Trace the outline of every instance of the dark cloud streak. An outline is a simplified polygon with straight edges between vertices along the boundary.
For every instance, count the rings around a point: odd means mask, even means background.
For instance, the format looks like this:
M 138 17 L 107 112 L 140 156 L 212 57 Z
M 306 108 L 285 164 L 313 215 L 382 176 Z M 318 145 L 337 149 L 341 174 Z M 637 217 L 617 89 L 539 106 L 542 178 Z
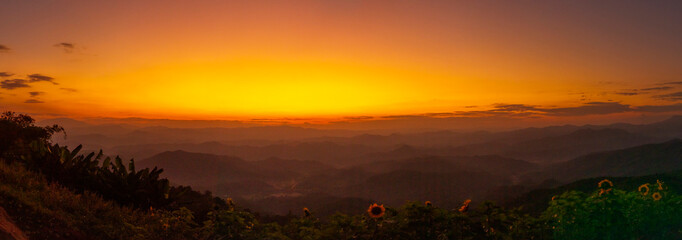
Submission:
M 40 95 L 44 95 L 46 93 L 44 92 L 29 92 L 29 93 L 31 97 L 35 97 Z
M 52 46 L 59 48 L 60 48 L 66 53 L 71 53 L 73 52 L 75 48 L 75 44 L 66 42 L 60 42 L 62 43 L 58 43 Z
M 64 91 L 71 92 L 78 92 L 78 91 L 77 89 L 69 88 L 61 88 L 59 89 Z
M 5 80 L 1 82 L 0 83 L 0 88 L 4 89 L 11 90 L 19 88 L 29 88 L 28 81 L 23 79 L 12 79 L 10 80 Z
M 35 103 L 43 103 L 45 102 L 35 99 L 29 99 L 24 102 L 25 103 L 32 103 L 30 104 Z
M 676 92 L 674 93 L 659 95 L 654 96 L 654 98 L 656 98 L 669 101 L 677 101 L 682 100 L 682 92 Z
M 55 85 L 57 85 L 59 84 L 54 81 L 54 78 L 40 74 L 30 74 L 32 75 L 28 75 L 29 81 L 30 82 L 40 82 L 42 81 L 49 82 Z
M 669 112 L 673 112 L 682 111 L 682 103 L 677 103 L 679 104 L 665 105 L 647 105 L 636 107 L 635 111 L 640 112 L 648 112 L 652 113 Z
M 615 102 L 589 102 L 582 106 L 576 107 L 555 108 L 543 109 L 546 114 L 553 116 L 579 116 L 601 114 L 606 114 L 627 112 L 632 110 L 629 105 L 626 105 Z
M 637 95 L 640 93 L 634 92 L 615 92 L 615 94 L 626 96 L 632 96 Z
M 674 88 L 669 86 L 665 86 L 663 87 L 657 87 L 647 88 L 639 89 L 642 91 L 660 91 L 672 89 Z

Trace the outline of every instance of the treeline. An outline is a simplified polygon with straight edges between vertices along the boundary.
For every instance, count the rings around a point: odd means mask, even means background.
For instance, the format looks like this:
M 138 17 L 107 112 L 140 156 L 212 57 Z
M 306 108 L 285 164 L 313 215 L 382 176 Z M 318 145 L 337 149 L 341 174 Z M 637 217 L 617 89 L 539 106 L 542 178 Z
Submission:
M 51 135 L 61 133 L 66 134 L 64 129 L 56 125 L 46 127 L 34 126 L 35 121 L 29 116 L 5 111 L 0 118 L 0 131 L 3 137 L 0 143 L 0 156 L 7 164 L 18 163 L 30 170 L 43 174 L 48 181 L 57 183 L 79 193 L 87 191 L 97 194 L 105 199 L 114 201 L 121 205 L 139 209 L 167 209 L 171 210 L 185 207 L 192 210 L 196 213 L 200 213 L 199 218 L 203 220 L 208 212 L 217 208 L 225 208 L 226 204 L 224 200 L 212 196 L 209 192 L 203 193 L 197 192 L 186 186 L 170 186 L 168 179 L 161 177 L 162 169 L 136 169 L 134 160 L 125 162 L 118 156 L 114 158 L 104 157 L 102 151 L 85 155 L 79 154 L 82 145 L 70 151 L 67 147 L 50 143 Z
M 549 206 L 542 214 L 535 216 L 525 214 L 519 209 L 506 209 L 489 202 L 481 201 L 476 208 L 467 201 L 456 209 L 445 209 L 429 202 L 423 203 L 411 202 L 397 208 L 375 204 L 369 207 L 366 214 L 352 215 L 337 214 L 322 220 L 316 217 L 314 209 L 302 209 L 299 214 L 278 218 L 267 218 L 241 208 L 231 200 L 214 197 L 208 192 L 201 193 L 184 186 L 170 186 L 169 181 L 161 176 L 162 169 L 136 169 L 133 160 L 125 162 L 119 158 L 104 157 L 103 153 L 80 154 L 81 146 L 72 150 L 49 142 L 52 135 L 65 132 L 60 126 L 38 127 L 30 116 L 6 112 L 0 119 L 0 156 L 3 162 L 2 174 L 11 176 L 0 176 L 7 184 L 0 187 L 0 203 L 16 206 L 11 212 L 30 215 L 24 218 L 35 222 L 33 229 L 50 229 L 50 224 L 61 224 L 89 234 L 59 233 L 48 237 L 56 239 L 68 239 L 78 236 L 87 240 L 89 235 L 105 239 L 682 239 L 682 197 L 670 191 L 663 182 L 643 184 L 635 191 L 617 190 L 609 180 L 601 181 L 593 193 L 569 192 L 547 199 Z M 82 202 L 93 210 L 70 206 L 68 210 L 54 209 L 67 202 Z M 35 180 L 24 182 L 18 174 L 39 176 L 49 183 L 46 187 Z M 84 220 L 71 220 L 58 214 L 68 215 L 69 211 L 82 212 Z M 63 186 L 82 197 L 69 197 L 54 185 Z M 46 204 L 45 195 L 58 197 Z M 112 208 L 106 201 L 114 201 L 118 207 Z M 104 199 L 106 203 L 94 204 L 97 198 Z M 55 221 L 41 219 L 41 217 L 55 218 Z M 50 191 L 59 193 L 40 193 L 40 191 Z M 20 173 L 25 169 L 33 173 Z M 22 193 L 31 189 L 31 194 Z

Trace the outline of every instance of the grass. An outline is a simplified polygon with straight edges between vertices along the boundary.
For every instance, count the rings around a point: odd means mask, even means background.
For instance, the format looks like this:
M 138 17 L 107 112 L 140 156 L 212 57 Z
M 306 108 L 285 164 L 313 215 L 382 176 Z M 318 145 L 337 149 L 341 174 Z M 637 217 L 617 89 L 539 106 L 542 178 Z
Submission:
M 0 164 L 0 205 L 13 217 L 19 228 L 23 230 L 31 239 L 148 239 L 153 237 L 156 223 L 159 219 L 145 212 L 120 206 L 113 202 L 104 200 L 100 197 L 88 192 L 77 194 L 57 184 L 49 183 L 42 175 L 29 171 L 17 164 L 6 164 L 3 160 Z

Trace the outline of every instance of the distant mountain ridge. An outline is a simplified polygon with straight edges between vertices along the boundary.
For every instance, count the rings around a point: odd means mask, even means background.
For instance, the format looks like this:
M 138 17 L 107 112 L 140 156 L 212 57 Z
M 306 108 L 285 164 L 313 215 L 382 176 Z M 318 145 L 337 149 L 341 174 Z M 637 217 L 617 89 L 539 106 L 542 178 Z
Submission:
M 682 140 L 678 139 L 674 139 L 666 142 L 654 144 L 648 144 L 619 150 L 593 153 L 566 162 L 553 165 L 543 172 L 538 174 L 539 177 L 550 178 L 555 178 L 563 181 L 567 181 L 600 176 L 612 176 L 616 177 L 627 176 L 639 176 L 666 172 L 675 170 L 682 169 Z
M 405 133 L 395 133 L 383 135 L 375 133 L 350 130 L 335 130 L 282 126 L 221 128 L 217 127 L 205 128 L 136 127 L 129 125 L 94 125 L 66 119 L 68 139 L 61 139 L 58 135 L 54 140 L 62 145 L 84 144 L 87 150 L 96 150 L 103 149 L 106 153 L 131 158 L 143 159 L 165 151 L 181 150 L 226 155 L 233 155 L 250 161 L 266 159 L 272 157 L 318 161 L 334 165 L 349 165 L 376 160 L 398 158 L 397 152 L 391 157 L 388 152 L 401 146 L 407 146 L 415 149 L 409 156 L 414 157 L 428 155 L 450 156 L 457 155 L 490 155 L 494 154 L 541 163 L 565 161 L 592 152 L 614 150 L 649 143 L 659 142 L 675 138 L 682 138 L 682 116 L 676 116 L 663 121 L 643 125 L 620 123 L 605 125 L 586 125 L 580 126 L 568 125 L 518 129 L 513 131 L 493 132 L 482 131 L 466 132 L 447 130 Z M 44 121 L 41 123 L 55 123 L 60 121 Z M 324 154 L 324 150 L 334 154 Z

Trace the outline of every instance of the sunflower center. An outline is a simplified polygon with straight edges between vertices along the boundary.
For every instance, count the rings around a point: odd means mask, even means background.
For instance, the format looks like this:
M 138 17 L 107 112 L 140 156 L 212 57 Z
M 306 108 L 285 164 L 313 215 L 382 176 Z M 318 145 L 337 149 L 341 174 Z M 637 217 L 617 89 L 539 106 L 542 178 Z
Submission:
M 374 207 L 371 209 L 371 213 L 375 215 L 381 214 L 382 211 L 380 207 Z

